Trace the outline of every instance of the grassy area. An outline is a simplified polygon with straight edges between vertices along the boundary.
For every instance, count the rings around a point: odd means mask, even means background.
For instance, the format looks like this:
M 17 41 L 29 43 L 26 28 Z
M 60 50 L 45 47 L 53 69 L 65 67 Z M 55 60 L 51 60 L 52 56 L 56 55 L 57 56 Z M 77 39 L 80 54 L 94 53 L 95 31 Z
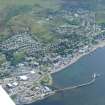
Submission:
M 41 80 L 40 83 L 46 85 L 52 85 L 52 80 L 53 82 L 51 75 L 49 74 L 45 74 Z
M 15 94 L 10 97 L 15 101 L 17 97 L 17 95 Z
M 6 58 L 4 54 L 0 53 L 0 66 L 4 63 L 6 62 Z
M 11 5 L 15 5 L 13 4 L 18 5 L 33 5 L 38 4 L 42 6 L 43 7 L 56 9 L 54 8 L 58 7 L 57 4 L 56 0 L 43 0 L 45 1 L 41 0 L 0 0 L 0 8 L 7 7 L 5 6 Z
M 105 11 L 97 11 L 96 14 L 96 23 L 99 24 L 104 24 L 105 22 Z
M 14 65 L 22 61 L 25 57 L 25 52 L 23 50 L 22 52 L 18 52 L 14 53 L 14 57 L 12 61 L 12 62 Z
M 19 32 L 20 32 L 24 31 L 26 27 L 29 27 L 30 28 L 32 33 L 33 33 L 33 38 L 36 38 L 36 36 L 40 39 L 46 42 L 52 41 L 54 38 L 54 36 L 49 32 L 48 27 L 50 27 L 42 24 L 40 24 L 37 23 L 40 19 L 41 21 L 41 17 L 40 17 L 36 15 L 34 16 L 30 15 L 32 11 L 36 12 L 37 13 L 40 11 L 44 11 L 46 14 L 46 10 L 49 10 L 54 11 L 59 9 L 59 5 L 57 1 L 58 0 L 43 0 L 45 1 L 41 0 L 0 0 L 0 13 L 2 13 L 2 15 L 0 15 L 0 41 L 4 40 L 10 36 L 8 35 L 12 35 L 12 33 Z M 40 14 L 44 14 L 43 12 Z

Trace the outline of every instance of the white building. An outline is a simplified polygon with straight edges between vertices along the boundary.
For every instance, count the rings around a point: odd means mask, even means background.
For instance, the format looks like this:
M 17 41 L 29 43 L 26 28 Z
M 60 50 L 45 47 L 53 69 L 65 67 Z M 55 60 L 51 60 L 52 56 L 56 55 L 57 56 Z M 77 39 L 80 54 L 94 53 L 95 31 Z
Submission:
M 25 75 L 21 76 L 19 76 L 19 79 L 23 81 L 29 80 L 27 79 L 29 78 Z

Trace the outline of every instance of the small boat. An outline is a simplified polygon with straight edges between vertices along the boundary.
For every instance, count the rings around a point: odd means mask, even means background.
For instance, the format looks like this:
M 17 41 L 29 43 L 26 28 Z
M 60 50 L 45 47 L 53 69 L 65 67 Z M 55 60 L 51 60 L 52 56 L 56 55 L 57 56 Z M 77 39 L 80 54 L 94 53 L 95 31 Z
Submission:
M 95 72 L 93 75 L 93 78 L 97 78 L 95 77 L 97 76 Z

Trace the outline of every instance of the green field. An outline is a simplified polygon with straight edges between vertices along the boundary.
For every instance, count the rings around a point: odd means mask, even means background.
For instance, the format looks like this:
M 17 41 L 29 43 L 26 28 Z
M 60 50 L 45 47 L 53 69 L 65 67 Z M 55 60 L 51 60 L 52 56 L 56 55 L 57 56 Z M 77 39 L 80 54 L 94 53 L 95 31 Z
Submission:
M 105 24 L 105 11 L 97 11 L 96 14 L 96 23 L 99 24 Z
M 45 40 L 50 41 L 54 38 L 51 34 L 48 29 L 49 25 L 43 24 L 38 24 L 37 22 L 44 19 L 41 18 L 47 13 L 45 12 L 48 10 L 55 11 L 59 9 L 59 5 L 57 1 L 58 0 L 43 0 L 45 1 L 41 0 L 0 0 L 0 14 L 1 12 L 0 19 L 0 41 L 2 41 L 8 38 L 10 34 L 12 36 L 11 31 L 14 32 L 20 32 L 24 30 L 24 28 L 29 26 L 31 30 L 31 31 L 33 34 L 33 38 L 38 37 L 42 40 Z M 37 15 L 33 16 L 31 12 L 33 11 L 34 11 L 34 12 L 42 14 L 43 16 L 39 16 Z
M 57 3 L 56 0 L 44 0 L 44 3 L 43 0 L 0 0 L 0 8 L 1 8 L 11 5 L 33 5 L 38 4 L 42 6 L 42 7 L 51 8 L 55 9 L 57 7 Z

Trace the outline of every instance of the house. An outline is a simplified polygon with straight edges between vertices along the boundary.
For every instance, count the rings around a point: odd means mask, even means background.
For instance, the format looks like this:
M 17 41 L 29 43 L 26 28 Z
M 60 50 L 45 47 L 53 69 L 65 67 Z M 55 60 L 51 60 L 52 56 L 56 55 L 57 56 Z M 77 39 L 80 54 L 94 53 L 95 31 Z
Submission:
M 13 82 L 12 84 L 14 87 L 18 86 L 18 83 L 17 82 Z
M 51 92 L 51 89 L 49 87 L 45 86 L 40 90 L 42 90 L 42 94 L 43 93 Z
M 49 87 L 45 86 L 44 87 L 44 88 L 46 92 L 50 92 L 51 90 Z
M 13 88 L 13 85 L 10 83 L 9 82 L 6 86 L 9 88 Z
M 31 74 L 35 74 L 35 71 L 30 71 Z
M 18 65 L 19 67 L 23 67 L 25 65 L 23 63 L 19 63 Z
M 12 88 L 11 89 L 16 87 L 17 85 L 18 87 L 18 83 L 16 82 L 12 82 L 14 83 L 9 83 L 6 85 L 8 88 Z

